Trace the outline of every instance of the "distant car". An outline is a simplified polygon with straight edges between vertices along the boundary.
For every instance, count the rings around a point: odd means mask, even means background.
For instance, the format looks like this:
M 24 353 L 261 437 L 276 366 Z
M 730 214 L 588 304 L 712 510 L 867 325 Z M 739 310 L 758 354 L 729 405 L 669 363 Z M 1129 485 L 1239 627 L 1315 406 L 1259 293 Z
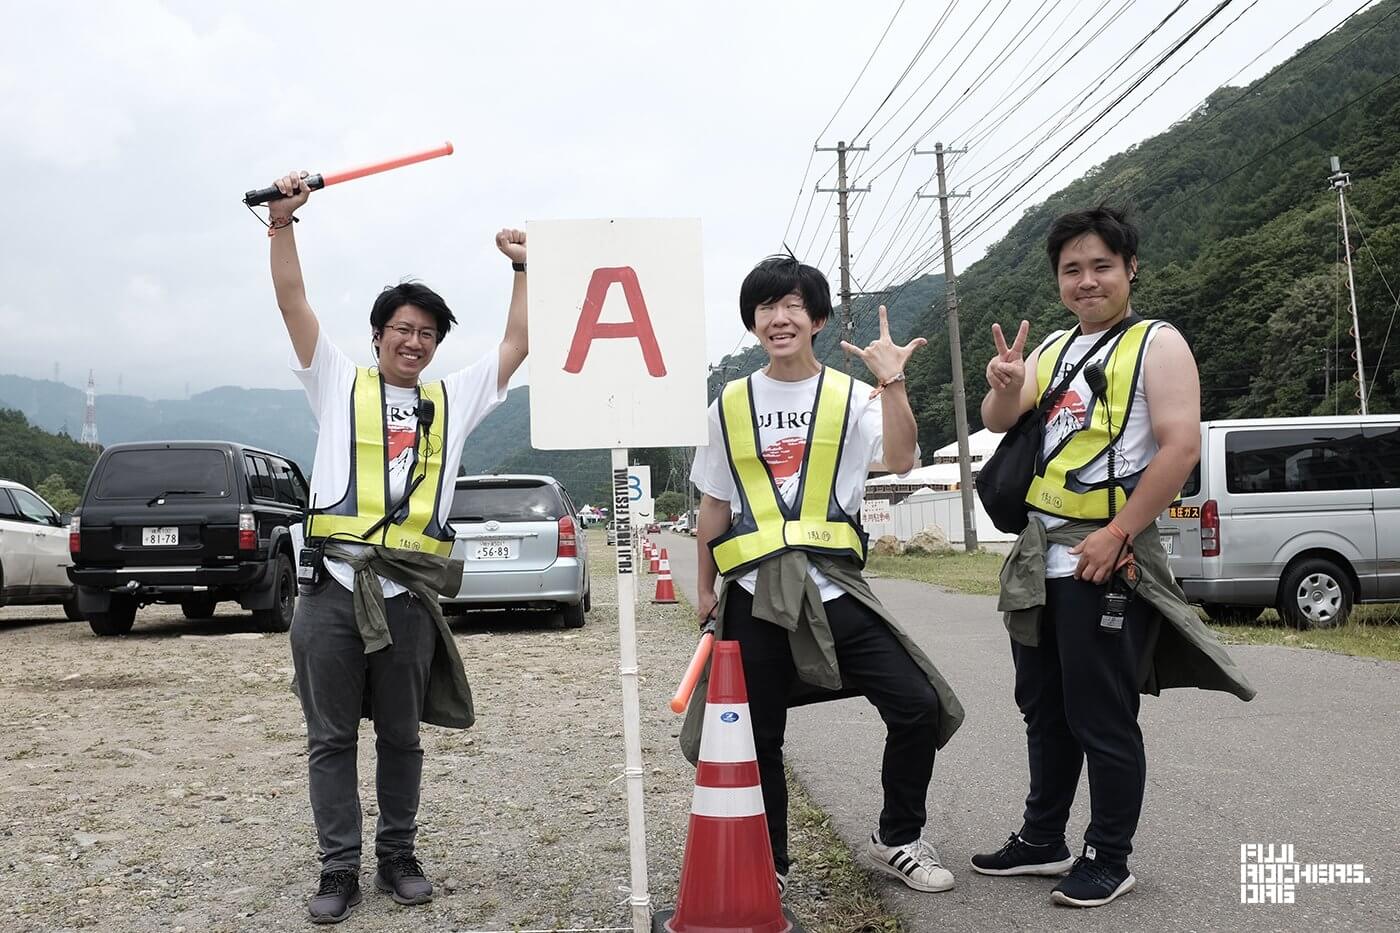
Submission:
M 290 627 L 297 593 L 290 527 L 302 519 L 307 500 L 307 485 L 296 463 L 278 454 L 225 441 L 160 441 L 117 444 L 105 449 L 95 465 L 71 525 L 69 579 L 77 586 L 79 608 L 95 634 L 106 637 L 130 632 L 139 606 L 155 603 L 178 603 L 189 620 L 210 617 L 220 601 L 232 600 L 252 611 L 257 625 L 265 631 L 284 632 Z
M 653 522 L 649 524 L 646 529 L 647 533 L 659 533 L 661 529 L 659 523 Z
M 33 490 L 17 482 L 0 479 L 0 605 L 63 605 L 66 617 L 74 621 L 81 620 L 74 589 L 65 570 L 71 564 L 68 545 L 70 516 L 58 512 Z
M 564 488 L 553 477 L 541 475 L 478 475 L 457 478 L 454 499 L 449 518 L 457 536 L 452 556 L 463 560 L 464 573 L 458 594 L 439 598 L 445 609 L 531 608 L 561 611 L 566 628 L 582 627 L 592 602 L 586 556 L 586 535 L 580 533 L 577 511 Z

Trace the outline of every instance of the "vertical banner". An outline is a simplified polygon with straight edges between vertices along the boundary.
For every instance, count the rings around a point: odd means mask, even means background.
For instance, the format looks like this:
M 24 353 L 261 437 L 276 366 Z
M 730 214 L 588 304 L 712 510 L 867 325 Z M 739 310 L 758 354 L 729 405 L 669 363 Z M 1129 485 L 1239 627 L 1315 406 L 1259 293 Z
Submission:
M 530 255 L 529 287 L 531 443 L 536 449 L 586 449 L 704 445 L 707 441 L 705 380 L 706 376 L 701 228 L 698 220 L 618 220 L 536 221 L 527 225 Z

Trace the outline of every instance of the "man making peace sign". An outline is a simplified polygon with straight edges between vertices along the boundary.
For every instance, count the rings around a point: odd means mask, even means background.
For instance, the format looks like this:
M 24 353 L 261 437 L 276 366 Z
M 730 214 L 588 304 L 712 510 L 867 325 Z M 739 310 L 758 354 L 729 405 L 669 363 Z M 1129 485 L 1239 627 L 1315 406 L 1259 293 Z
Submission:
M 865 861 L 920 891 L 947 891 L 955 881 L 921 833 L 935 753 L 961 724 L 963 709 L 949 686 L 878 601 L 861 574 L 868 541 L 858 519 L 868 468 L 877 459 L 896 472 L 908 472 L 917 456 L 915 419 L 905 391 L 903 366 L 924 338 L 900 346 L 891 342 L 885 309 L 879 308 L 880 338 L 862 349 L 843 342 L 843 348 L 862 359 L 878 383 L 873 388 L 817 361 L 812 344 L 832 313 L 829 284 L 820 271 L 786 255 L 763 260 L 746 278 L 740 290 L 740 317 L 769 356 L 765 369 L 726 385 L 709 412 L 709 445 L 697 450 L 691 479 L 702 492 L 697 539 L 700 621 L 716 617 L 716 636 L 740 641 L 764 804 L 780 891 L 788 878 L 787 797 L 782 751 L 788 706 L 861 694 L 876 706 L 888 729 L 882 772 L 884 807 L 864 854 Z M 697 759 L 704 704 L 693 701 L 681 737 L 688 758 Z
M 1021 826 L 999 850 L 972 856 L 973 869 L 987 875 L 1065 876 L 1050 893 L 1053 902 L 1076 907 L 1100 907 L 1131 891 L 1137 881 L 1127 865 L 1144 798 L 1147 757 L 1138 720 L 1140 694 L 1180 685 L 1225 690 L 1248 701 L 1254 690 L 1192 609 L 1174 580 L 1154 520 L 1175 499 L 1200 454 L 1199 384 L 1196 365 L 1184 337 L 1165 322 L 1139 319 L 1132 310 L 1132 289 L 1138 271 L 1137 232 L 1120 211 L 1100 207 L 1061 215 L 1050 226 L 1046 248 L 1062 302 L 1078 326 L 1053 333 L 1025 359 L 1028 322 L 1024 321 L 1009 347 L 999 325 L 992 326 L 997 351 L 985 370 L 989 388 L 981 409 L 985 427 L 1004 432 L 1043 401 L 1047 409 L 1036 470 L 1024 501 L 1032 511 L 1001 572 L 1002 598 L 1015 668 L 1015 698 L 1026 722 L 1030 783 Z M 1081 857 L 1073 858 L 1065 840 L 1066 822 L 1087 760 L 1091 813 Z

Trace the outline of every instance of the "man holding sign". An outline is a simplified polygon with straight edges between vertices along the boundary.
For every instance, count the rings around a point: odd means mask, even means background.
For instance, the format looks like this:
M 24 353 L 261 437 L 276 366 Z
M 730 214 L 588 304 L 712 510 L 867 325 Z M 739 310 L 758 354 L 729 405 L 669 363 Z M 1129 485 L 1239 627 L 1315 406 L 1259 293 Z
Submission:
M 898 473 L 912 469 L 917 454 L 916 424 L 905 390 L 903 365 L 925 339 L 898 346 L 891 339 L 884 307 L 879 308 L 880 337 L 863 349 L 842 342 L 843 349 L 863 360 L 877 383 L 876 388 L 820 364 L 812 344 L 831 314 L 830 287 L 821 272 L 786 255 L 763 260 L 746 278 L 740 290 L 741 319 L 767 352 L 768 366 L 750 377 L 730 382 L 709 410 L 709 445 L 698 449 L 690 478 L 702 492 L 697 540 L 700 620 L 716 617 L 718 637 L 740 641 L 768 827 L 780 889 L 788 878 L 787 797 L 782 752 L 788 706 L 861 694 L 875 705 L 888 728 L 882 773 L 884 808 L 863 856 L 870 865 L 921 891 L 948 891 L 955 881 L 921 833 L 935 753 L 961 725 L 963 710 L 951 688 L 875 597 L 862 575 L 867 540 L 858 517 L 869 465 L 879 459 Z M 694 761 L 704 703 L 692 702 L 681 742 Z
M 276 297 L 293 347 L 292 368 L 306 389 L 320 428 L 303 546 L 297 559 L 300 594 L 290 635 L 296 686 L 307 724 L 310 797 L 323 860 L 318 891 L 308 905 L 313 923 L 340 922 L 360 901 L 361 815 L 356 767 L 358 731 L 362 710 L 375 722 L 377 762 L 376 886 L 401 904 L 425 904 L 434 893 L 414 849 L 422 770 L 419 722 L 466 729 L 475 719 L 466 675 L 436 597 L 461 585 L 461 563 L 449 559 L 455 535 L 447 521 L 465 436 L 505 397 L 507 384 L 528 353 L 524 233 L 502 229 L 495 242 L 515 268 L 512 296 L 501 345 L 465 368 L 430 383 L 420 378 L 456 319 L 441 297 L 420 283 L 406 283 L 381 291 L 370 313 L 370 335 L 376 366 L 358 367 L 327 338 L 308 302 L 292 228 L 294 213 L 309 197 L 305 173 L 292 173 L 275 183 L 282 197 L 270 204 L 271 264 Z

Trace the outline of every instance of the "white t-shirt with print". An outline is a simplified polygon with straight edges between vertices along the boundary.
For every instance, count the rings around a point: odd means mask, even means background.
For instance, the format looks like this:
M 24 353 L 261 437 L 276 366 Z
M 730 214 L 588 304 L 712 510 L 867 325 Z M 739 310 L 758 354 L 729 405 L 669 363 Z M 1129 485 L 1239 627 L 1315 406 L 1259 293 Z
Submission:
M 353 446 L 351 410 L 357 366 L 329 340 L 322 327 L 310 366 L 302 368 L 293 350 L 290 359 L 291 369 L 303 384 L 319 428 L 310 492 L 310 508 L 324 508 L 339 502 L 347 492 Z M 435 411 L 435 426 L 446 419 L 445 448 L 442 454 L 441 491 L 438 514 L 439 523 L 446 528 L 464 441 L 474 428 L 507 396 L 505 390 L 497 388 L 499 355 L 494 349 L 470 365 L 443 378 L 447 411 Z M 388 441 L 390 503 L 397 502 L 404 492 L 411 465 L 416 456 L 416 390 L 384 384 Z M 326 559 L 326 569 L 344 588 L 353 590 L 353 570 L 342 561 Z M 380 576 L 386 599 L 406 592 L 403 587 Z M 300 548 L 301 526 L 293 534 Z
M 752 405 L 757 417 L 761 455 L 768 465 L 785 504 L 793 507 L 800 482 L 808 432 L 815 407 L 819 374 L 798 382 L 778 381 L 758 371 L 751 376 Z M 847 415 L 845 441 L 837 471 L 834 493 L 842 509 L 858 522 L 869 465 L 883 456 L 881 400 L 869 398 L 872 386 L 855 379 Z M 732 474 L 722 432 L 718 400 L 709 405 L 709 446 L 697 448 L 690 479 L 702 493 L 730 503 L 732 517 L 740 514 L 743 505 Z M 812 566 L 807 572 L 818 585 L 823 602 L 840 597 L 844 592 Z M 740 578 L 738 584 L 750 593 L 756 591 L 757 569 Z
M 1159 448 L 1151 428 L 1144 375 L 1139 372 L 1127 422 L 1113 444 L 1115 452 L 1115 481 L 1131 492 Z M 1087 425 L 1093 404 L 1103 404 L 1093 395 L 1082 367 L 1065 394 L 1047 415 L 1043 441 L 1043 456 L 1047 457 Z M 1050 384 L 1055 387 L 1102 337 L 1102 332 L 1075 337 L 1061 359 Z M 1047 579 L 1072 577 L 1079 561 L 1067 546 L 1051 544 L 1047 551 Z M 1106 452 L 1078 472 L 1081 481 L 1092 484 L 1106 482 L 1108 474 Z M 1106 360 L 1121 339 L 1120 335 L 1099 351 L 1090 361 L 1106 367 Z M 1069 520 L 1040 512 L 1039 517 L 1047 529 L 1059 527 Z M 1143 359 L 1155 336 L 1164 324 L 1153 322 L 1144 341 Z M 1059 331 L 1047 338 L 1042 349 L 1061 337 L 1065 332 Z M 1126 500 L 1118 499 L 1120 511 Z

